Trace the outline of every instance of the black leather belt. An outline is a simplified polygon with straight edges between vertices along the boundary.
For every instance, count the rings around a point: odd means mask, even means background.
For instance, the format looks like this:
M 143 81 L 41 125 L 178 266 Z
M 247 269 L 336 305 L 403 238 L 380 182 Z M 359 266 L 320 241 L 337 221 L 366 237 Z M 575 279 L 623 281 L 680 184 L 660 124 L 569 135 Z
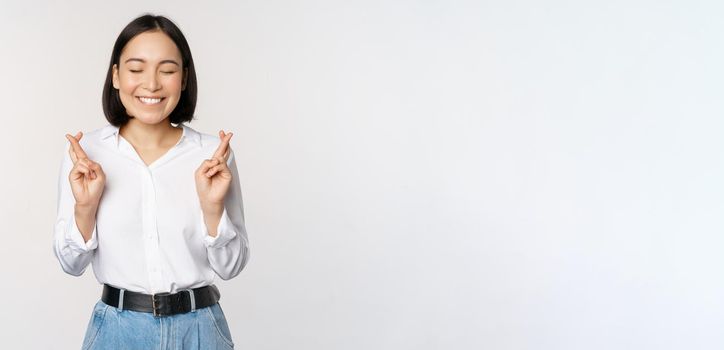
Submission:
M 192 289 L 183 290 L 173 294 L 167 292 L 154 294 L 146 294 L 125 290 L 121 293 L 122 290 L 104 283 L 102 297 L 102 301 L 111 306 L 121 309 L 152 313 L 156 316 L 165 316 L 184 313 L 216 304 L 220 298 L 220 293 L 218 289 L 215 285 L 211 285 Z

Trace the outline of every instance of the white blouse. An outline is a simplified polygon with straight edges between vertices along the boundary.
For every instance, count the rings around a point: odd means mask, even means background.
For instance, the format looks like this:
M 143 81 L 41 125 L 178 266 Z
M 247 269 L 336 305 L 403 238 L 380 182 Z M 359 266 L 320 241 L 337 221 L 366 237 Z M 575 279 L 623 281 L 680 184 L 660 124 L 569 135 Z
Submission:
M 57 218 L 54 229 L 54 252 L 63 270 L 73 276 L 81 276 L 90 262 L 98 282 L 137 292 L 149 294 L 164 292 L 175 293 L 183 289 L 200 287 L 213 283 L 216 274 L 225 281 L 239 275 L 249 259 L 249 251 L 238 172 L 232 148 L 227 163 L 234 178 L 224 199 L 224 209 L 215 238 L 208 235 L 195 185 L 194 173 L 204 160 L 211 157 L 220 143 L 220 137 L 201 133 L 183 124 L 183 134 L 178 143 L 162 156 L 148 166 L 143 161 L 130 143 L 121 136 L 118 127 L 108 125 L 84 134 L 80 143 L 88 158 L 100 164 L 106 175 L 105 187 L 98 206 L 95 226 L 90 240 L 86 243 L 75 222 L 74 208 L 75 200 L 70 187 L 69 176 L 73 164 L 68 153 L 69 142 L 66 143 L 58 181 Z

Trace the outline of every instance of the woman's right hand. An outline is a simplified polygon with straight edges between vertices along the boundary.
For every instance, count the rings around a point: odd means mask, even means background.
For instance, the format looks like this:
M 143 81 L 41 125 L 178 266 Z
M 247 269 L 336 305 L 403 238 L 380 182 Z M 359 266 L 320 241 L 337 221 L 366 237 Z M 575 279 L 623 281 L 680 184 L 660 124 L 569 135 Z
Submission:
M 79 143 L 79 140 L 83 137 L 82 132 L 78 132 L 75 137 L 68 134 L 65 135 L 70 143 L 69 153 L 73 163 L 73 167 L 70 172 L 69 179 L 74 197 L 77 205 L 97 208 L 105 185 L 105 174 L 99 164 L 89 159 Z

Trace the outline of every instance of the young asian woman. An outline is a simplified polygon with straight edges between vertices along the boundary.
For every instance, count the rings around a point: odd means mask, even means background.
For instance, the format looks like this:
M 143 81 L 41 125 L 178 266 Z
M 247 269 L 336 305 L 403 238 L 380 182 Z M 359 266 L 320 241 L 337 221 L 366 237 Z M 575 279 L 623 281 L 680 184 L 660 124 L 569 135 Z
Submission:
M 202 133 L 184 124 L 193 119 L 197 92 L 196 74 L 189 46 L 180 29 L 166 17 L 147 14 L 133 20 L 120 33 L 113 48 L 103 93 L 103 108 L 108 124 L 85 134 L 65 135 L 68 142 L 61 166 L 58 187 L 58 213 L 54 231 L 54 252 L 64 272 L 79 277 L 91 264 L 97 280 L 103 287 L 100 300 L 95 303 L 82 345 L 82 349 L 227 349 L 235 347 L 226 318 L 219 302 L 220 292 L 213 283 L 216 276 L 228 280 L 238 275 L 249 261 L 249 251 L 238 172 L 230 141 L 232 134 L 221 130 L 217 136 Z

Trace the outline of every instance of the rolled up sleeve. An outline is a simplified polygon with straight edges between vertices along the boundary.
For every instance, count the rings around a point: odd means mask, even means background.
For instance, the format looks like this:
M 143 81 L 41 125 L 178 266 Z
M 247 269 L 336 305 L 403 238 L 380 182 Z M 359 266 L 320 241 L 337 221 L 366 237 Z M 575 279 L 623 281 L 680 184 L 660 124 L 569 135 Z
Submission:
M 232 174 L 232 182 L 224 200 L 224 208 L 215 237 L 210 236 L 205 224 L 201 224 L 204 235 L 204 240 L 207 250 L 207 254 L 210 265 L 217 275 L 224 280 L 228 280 L 238 275 L 247 264 L 249 257 L 249 249 L 248 238 L 245 226 L 241 188 L 233 150 L 230 149 L 230 155 L 227 163 Z
M 69 175 L 72 168 L 72 162 L 68 153 L 69 144 L 66 144 L 64 155 L 60 168 L 58 180 L 57 215 L 54 230 L 54 242 L 53 247 L 54 253 L 60 264 L 62 269 L 67 273 L 74 276 L 78 276 L 82 275 L 92 259 L 94 252 L 98 245 L 96 229 L 94 225 L 91 239 L 86 243 L 77 226 L 74 209 L 75 205 L 75 199 L 73 196 L 69 181 Z

